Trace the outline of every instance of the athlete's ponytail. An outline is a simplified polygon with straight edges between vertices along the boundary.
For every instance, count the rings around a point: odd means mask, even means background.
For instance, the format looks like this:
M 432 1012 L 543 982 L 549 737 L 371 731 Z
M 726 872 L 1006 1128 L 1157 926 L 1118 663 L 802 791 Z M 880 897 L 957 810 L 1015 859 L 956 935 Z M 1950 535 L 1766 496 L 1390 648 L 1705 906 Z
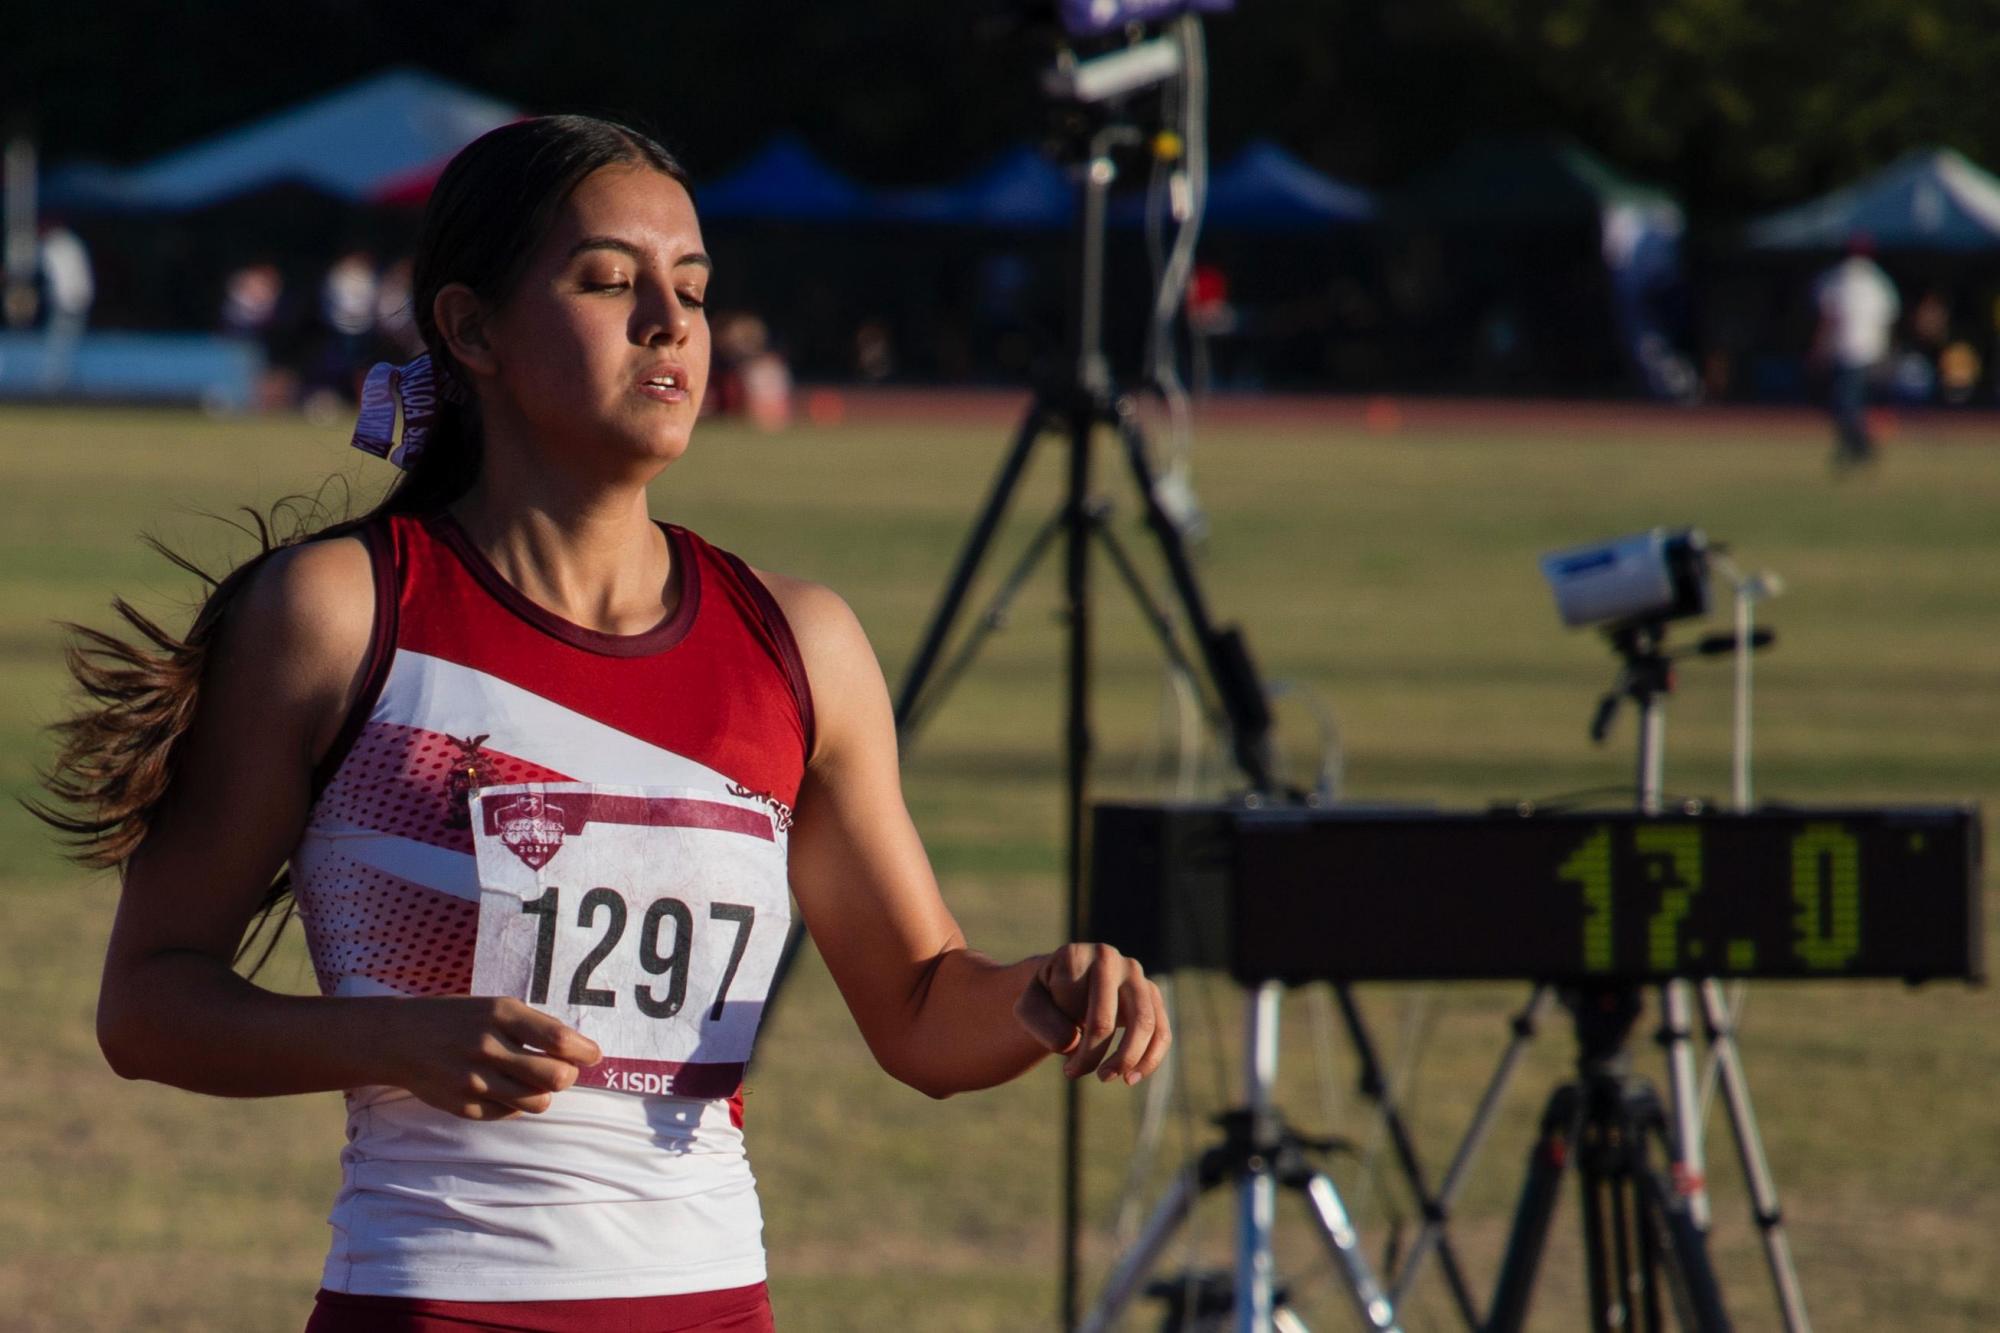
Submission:
M 652 139 L 625 126 L 586 116 L 551 116 L 518 121 L 482 136 L 456 155 L 436 184 L 419 229 L 412 276 L 412 314 L 439 375 L 458 378 L 458 394 L 439 394 L 426 446 L 380 502 L 361 518 L 333 518 L 319 502 L 292 497 L 241 525 L 259 544 L 251 558 L 218 577 L 150 538 L 154 550 L 208 586 L 189 629 L 177 635 L 119 598 L 112 603 L 130 638 L 71 624 L 67 664 L 86 697 L 82 710 L 53 726 L 60 752 L 42 780 L 53 801 L 28 800 L 29 809 L 64 835 L 74 859 L 92 867 L 122 867 L 143 840 L 173 780 L 182 741 L 195 712 L 210 647 L 237 592 L 273 552 L 303 542 L 348 534 L 380 515 L 435 513 L 462 496 L 478 479 L 482 453 L 477 404 L 435 326 L 432 303 L 446 284 L 463 283 L 491 306 L 505 302 L 575 186 L 597 169 L 620 164 L 648 167 L 689 186 L 686 170 Z M 266 900 L 267 912 L 286 900 L 287 878 L 281 873 Z

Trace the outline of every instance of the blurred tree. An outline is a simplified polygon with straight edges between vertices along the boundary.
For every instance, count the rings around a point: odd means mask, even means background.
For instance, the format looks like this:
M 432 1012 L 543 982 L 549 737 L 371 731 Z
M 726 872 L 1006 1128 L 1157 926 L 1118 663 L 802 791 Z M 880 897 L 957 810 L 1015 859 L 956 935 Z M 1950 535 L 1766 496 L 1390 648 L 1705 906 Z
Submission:
M 2000 4 L 1993 0 L 1412 0 L 1399 7 L 1413 29 L 1461 40 L 1512 69 L 1553 123 L 1572 129 L 1628 167 L 1675 186 L 1697 210 L 1733 212 L 1797 198 L 1855 177 L 1914 146 L 1945 144 L 1992 163 L 2000 146 Z
M 209 0 L 205 3 L 0 0 L 0 112 L 27 112 L 38 124 L 49 156 L 136 160 L 395 64 L 417 64 L 533 109 L 590 109 L 640 118 L 687 154 L 697 174 L 715 174 L 780 127 L 795 130 L 844 167 L 877 182 L 936 179 L 1041 130 L 1035 73 L 1046 57 L 1031 39 L 981 40 L 974 31 L 1004 3 L 954 7 L 923 0 L 772 0 L 753 6 L 687 2 L 634 6 L 591 0 L 555 7 L 514 0 L 414 6 L 401 0 Z M 1699 213 L 1732 216 L 1835 184 L 1918 144 L 1944 143 L 2000 166 L 2000 0 L 1243 0 L 1240 10 L 1210 23 L 1215 147 L 1224 154 L 1254 133 L 1274 135 L 1326 170 L 1371 184 L 1392 184 L 1435 160 L 1475 129 L 1568 130 L 1636 174 L 1678 190 Z

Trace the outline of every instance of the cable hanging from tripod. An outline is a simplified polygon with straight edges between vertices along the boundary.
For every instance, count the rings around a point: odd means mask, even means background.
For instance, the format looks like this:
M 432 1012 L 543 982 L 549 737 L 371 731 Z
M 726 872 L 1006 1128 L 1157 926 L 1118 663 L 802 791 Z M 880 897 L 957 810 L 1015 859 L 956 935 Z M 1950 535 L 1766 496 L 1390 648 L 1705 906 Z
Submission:
M 1145 382 L 1159 393 L 1168 415 L 1168 459 L 1155 488 L 1162 504 L 1187 536 L 1199 537 L 1205 525 L 1192 489 L 1193 425 L 1189 397 L 1180 373 L 1176 326 L 1182 316 L 1204 214 L 1208 187 L 1207 98 L 1205 46 L 1199 21 L 1185 16 L 1173 25 L 1183 60 L 1183 78 L 1166 93 L 1169 117 L 1175 125 L 1173 153 L 1155 150 L 1147 194 L 1146 237 L 1155 286 L 1145 354 Z M 1176 225 L 1170 250 L 1163 246 L 1163 236 L 1169 216 Z

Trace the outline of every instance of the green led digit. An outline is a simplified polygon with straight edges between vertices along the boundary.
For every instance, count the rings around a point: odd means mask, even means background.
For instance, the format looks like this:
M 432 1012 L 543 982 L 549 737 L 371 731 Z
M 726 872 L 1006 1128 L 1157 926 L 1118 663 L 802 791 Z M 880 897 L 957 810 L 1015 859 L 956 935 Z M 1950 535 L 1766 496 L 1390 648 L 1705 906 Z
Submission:
M 1813 970 L 1832 971 L 1845 967 L 1859 951 L 1861 939 L 1859 847 L 1857 837 L 1838 824 L 1809 824 L 1792 842 L 1792 886 L 1795 902 L 1796 954 Z
M 1583 964 L 1586 972 L 1607 972 L 1613 968 L 1613 943 L 1611 848 L 1610 827 L 1601 825 L 1572 852 L 1557 870 L 1557 877 L 1581 888 L 1585 909 L 1583 928 Z
M 1634 832 L 1635 851 L 1648 858 L 1647 877 L 1661 888 L 1659 908 L 1649 920 L 1648 939 L 1650 967 L 1656 972 L 1672 972 L 1678 969 L 1680 923 L 1688 913 L 1692 896 L 1700 890 L 1702 881 L 1700 829 L 1691 825 L 1639 825 Z

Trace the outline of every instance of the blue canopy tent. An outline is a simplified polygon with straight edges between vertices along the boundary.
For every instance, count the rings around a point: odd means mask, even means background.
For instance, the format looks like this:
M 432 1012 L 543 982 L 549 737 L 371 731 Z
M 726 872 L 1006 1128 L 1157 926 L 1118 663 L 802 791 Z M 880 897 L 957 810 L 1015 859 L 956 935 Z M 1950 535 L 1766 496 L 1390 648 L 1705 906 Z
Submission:
M 1308 231 L 1333 225 L 1368 221 L 1375 215 L 1375 201 L 1367 192 L 1320 174 L 1271 141 L 1259 139 L 1253 142 L 1211 177 L 1205 222 L 1220 229 L 1255 231 Z M 1015 146 L 980 170 L 954 184 L 889 192 L 880 198 L 880 213 L 887 220 L 1028 230 L 1060 229 L 1074 220 L 1076 189 L 1066 172 L 1026 144 Z M 1143 217 L 1143 200 L 1128 192 L 1113 203 L 1112 220 L 1119 225 L 1137 225 Z
M 1256 231 L 1309 230 L 1333 225 L 1369 222 L 1376 214 L 1376 202 L 1367 191 L 1321 174 L 1270 140 L 1255 139 L 1210 177 L 1205 222 L 1215 228 Z
M 825 221 L 858 220 L 872 211 L 866 190 L 818 157 L 799 136 L 780 132 L 747 161 L 719 179 L 697 187 L 697 204 L 704 218 L 779 221 Z
M 877 202 L 882 218 L 893 221 L 1028 230 L 1058 229 L 1069 225 L 1074 215 L 1075 189 L 1065 172 L 1026 144 L 1013 147 L 982 169 L 952 185 L 885 192 Z
M 279 184 L 300 184 L 339 200 L 361 203 L 452 154 L 476 136 L 520 117 L 520 110 L 413 68 L 385 73 L 123 170 L 82 163 L 52 172 L 42 189 L 46 208 L 59 212 L 182 212 L 206 207 Z
M 1377 216 L 1377 202 L 1369 192 L 1318 172 L 1270 139 L 1253 139 L 1228 162 L 1210 173 L 1203 227 L 1217 231 L 1306 234 L 1341 225 L 1363 224 Z M 1145 202 L 1142 196 L 1128 195 L 1114 200 L 1111 218 L 1116 225 L 1135 226 L 1143 223 Z
M 1879 250 L 1932 251 L 1974 251 L 2000 248 L 2000 180 L 1952 149 L 1923 149 L 1905 155 L 1878 172 L 1820 198 L 1759 218 L 1745 229 L 1751 247 L 1769 250 L 1836 250 L 1863 232 Z
M 1375 216 L 1375 200 L 1365 191 L 1318 173 L 1275 143 L 1262 139 L 1254 141 L 1211 177 L 1205 222 L 1218 228 L 1257 231 L 1303 231 L 1336 224 L 1364 222 Z M 1028 145 L 1017 145 L 977 172 L 952 185 L 891 192 L 882 197 L 881 213 L 892 220 L 1023 229 L 1053 229 L 1068 226 L 1074 218 L 1075 186 L 1064 171 Z M 1129 194 L 1115 201 L 1111 217 L 1119 225 L 1136 225 L 1143 216 L 1143 201 Z

